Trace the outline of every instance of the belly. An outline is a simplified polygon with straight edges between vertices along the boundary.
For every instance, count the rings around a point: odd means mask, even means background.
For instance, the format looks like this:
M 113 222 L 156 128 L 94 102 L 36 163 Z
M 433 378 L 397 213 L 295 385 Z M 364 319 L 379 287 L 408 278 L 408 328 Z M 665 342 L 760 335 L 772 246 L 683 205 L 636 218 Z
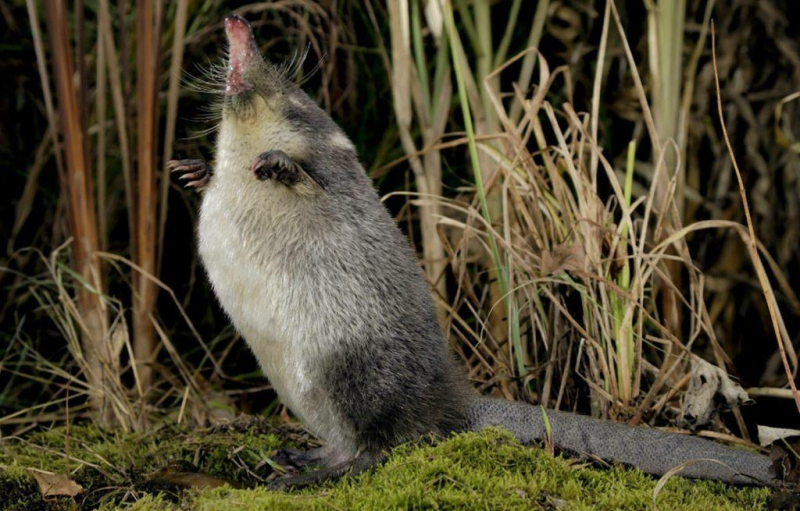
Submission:
M 280 259 L 288 256 L 279 252 L 282 244 L 277 233 L 270 233 L 268 228 L 262 228 L 257 236 L 242 226 L 243 211 L 237 208 L 237 200 L 225 193 L 224 188 L 211 187 L 204 196 L 198 231 L 200 253 L 210 281 L 222 307 L 250 347 L 280 398 L 304 423 L 312 432 L 340 450 L 347 451 L 355 449 L 353 439 L 326 393 L 322 381 L 323 371 L 313 363 L 320 359 L 326 350 L 335 349 L 335 340 L 326 334 L 331 323 L 316 310 L 306 310 L 317 301 L 305 299 L 307 293 L 318 293 L 313 284 L 287 271 Z
M 279 341 L 280 330 L 271 313 L 275 308 L 276 295 L 279 291 L 273 278 L 253 261 L 248 249 L 248 244 L 230 212 L 216 206 L 214 198 L 210 196 L 205 198 L 200 217 L 199 230 L 199 250 L 208 276 L 218 300 L 235 325 L 242 333 L 255 334 L 270 341 Z
M 293 354 L 287 348 L 293 341 L 289 325 L 285 324 L 285 318 L 294 313 L 288 299 L 288 278 L 277 270 L 278 264 L 270 263 L 269 258 L 259 254 L 252 235 L 241 224 L 241 219 L 245 214 L 237 210 L 235 200 L 227 194 L 223 187 L 210 188 L 203 199 L 198 230 L 199 251 L 208 276 L 218 300 L 236 328 L 243 336 L 276 386 L 292 387 L 292 385 L 282 385 L 280 372 L 283 366 L 294 365 L 292 360 L 285 364 L 275 364 L 276 359 L 285 359 Z

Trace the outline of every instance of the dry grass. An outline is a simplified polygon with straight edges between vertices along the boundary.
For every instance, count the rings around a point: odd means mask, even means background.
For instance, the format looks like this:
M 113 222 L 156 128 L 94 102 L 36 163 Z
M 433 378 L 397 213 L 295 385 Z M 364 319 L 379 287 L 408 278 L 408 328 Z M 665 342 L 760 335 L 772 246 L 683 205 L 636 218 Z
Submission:
M 684 197 L 681 191 L 684 177 L 677 117 L 669 122 L 650 113 L 650 97 L 641 78 L 615 6 L 608 3 L 599 55 L 605 55 L 608 29 L 611 18 L 621 40 L 644 119 L 655 170 L 649 188 L 632 192 L 638 145 L 632 142 L 623 169 L 608 161 L 596 138 L 598 119 L 575 111 L 568 101 L 556 107 L 548 99 L 559 75 L 569 80 L 568 69 L 549 70 L 546 60 L 539 55 L 539 79 L 530 95 L 517 85 L 508 92 L 498 90 L 499 78 L 519 60 L 538 54 L 528 49 L 479 80 L 471 71 L 451 7 L 446 7 L 445 16 L 467 138 L 451 143 L 466 146 L 475 186 L 453 200 L 434 201 L 418 187 L 417 203 L 422 210 L 438 202 L 444 216 L 438 221 L 457 286 L 451 293 L 448 322 L 452 343 L 468 363 L 474 380 L 482 387 L 515 398 L 568 408 L 577 406 L 575 386 L 588 385 L 593 414 L 629 417 L 635 422 L 668 410 L 681 414 L 674 398 L 682 393 L 692 367 L 691 350 L 697 342 L 709 345 L 716 364 L 723 369 L 731 362 L 720 343 L 706 303 L 706 277 L 694 263 L 686 238 L 699 230 L 735 230 L 747 246 L 756 247 L 755 233 L 735 223 L 717 219 L 683 225 Z M 768 278 L 760 281 L 774 318 L 779 349 L 788 351 L 787 374 L 796 372 L 796 358 Z M 680 111 L 680 75 L 676 83 L 665 83 L 658 103 L 660 113 Z M 475 116 L 497 119 L 497 130 L 480 132 L 473 121 Z M 598 112 L 603 68 L 598 66 L 595 81 L 593 111 Z M 661 25 L 659 51 L 669 53 L 667 46 L 682 46 L 682 40 L 672 42 Z M 759 275 L 765 274 L 759 254 L 751 250 L 751 262 Z M 478 100 L 478 88 L 488 98 L 492 113 Z M 413 170 L 418 149 L 406 147 Z M 492 282 L 499 282 L 500 297 L 491 293 Z M 521 105 L 522 118 L 514 119 L 514 105 Z M 422 155 L 441 148 L 431 142 Z M 498 197 L 499 210 L 492 207 L 490 196 Z M 663 63 L 662 75 L 677 64 Z M 702 48 L 706 25 L 696 47 Z M 698 57 L 693 57 L 689 67 L 692 73 Z M 680 317 L 687 317 L 688 328 L 683 328 Z M 682 22 L 674 30 L 682 35 Z M 420 92 L 395 91 L 396 95 Z M 500 319 L 492 313 L 503 309 Z M 404 54 L 396 49 L 396 60 Z M 708 24 L 710 7 L 704 17 Z

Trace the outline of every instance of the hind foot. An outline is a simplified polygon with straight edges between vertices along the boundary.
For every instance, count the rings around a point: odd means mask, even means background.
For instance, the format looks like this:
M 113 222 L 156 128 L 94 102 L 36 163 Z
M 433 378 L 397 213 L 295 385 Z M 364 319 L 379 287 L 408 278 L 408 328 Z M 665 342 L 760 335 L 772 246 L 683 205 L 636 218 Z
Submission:
M 329 481 L 338 479 L 345 476 L 350 477 L 354 477 L 378 464 L 382 463 L 385 458 L 382 454 L 362 453 L 353 458 L 304 474 L 284 476 L 269 483 L 267 487 L 272 490 L 280 490 L 301 488 Z
M 324 446 L 308 450 L 303 450 L 287 448 L 280 449 L 272 456 L 272 460 L 284 467 L 297 469 L 301 469 L 308 466 L 323 467 L 334 465 L 346 460 L 347 456 L 338 454 L 334 449 L 328 446 Z

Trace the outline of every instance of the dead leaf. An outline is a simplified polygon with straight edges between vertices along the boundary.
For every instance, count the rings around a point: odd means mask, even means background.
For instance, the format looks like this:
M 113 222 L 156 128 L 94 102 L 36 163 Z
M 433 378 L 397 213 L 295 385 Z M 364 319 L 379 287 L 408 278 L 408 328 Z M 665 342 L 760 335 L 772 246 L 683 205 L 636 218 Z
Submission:
M 586 267 L 586 255 L 584 250 L 576 244 L 567 244 L 566 243 L 555 246 L 552 251 L 546 250 L 542 252 L 541 259 L 541 268 L 542 276 L 547 276 L 557 274 L 563 271 L 585 271 Z
M 747 393 L 743 388 L 731 379 L 727 372 L 715 366 L 696 356 L 692 356 L 691 379 L 682 403 L 682 424 L 692 428 L 707 424 L 716 410 L 721 407 L 737 406 L 749 400 Z
M 32 468 L 28 468 L 29 473 L 34 477 L 44 498 L 59 496 L 63 496 L 74 497 L 81 494 L 84 490 L 82 486 L 64 475 L 45 471 Z
M 779 428 L 761 425 L 757 425 L 759 444 L 762 446 L 767 446 L 773 444 L 779 440 L 793 437 L 800 438 L 800 430 L 784 428 Z

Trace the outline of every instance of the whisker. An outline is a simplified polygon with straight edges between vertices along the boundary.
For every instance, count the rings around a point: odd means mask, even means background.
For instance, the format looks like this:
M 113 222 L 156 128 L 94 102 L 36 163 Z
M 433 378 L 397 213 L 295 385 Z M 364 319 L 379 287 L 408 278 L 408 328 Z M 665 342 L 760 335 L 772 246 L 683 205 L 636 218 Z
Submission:
M 185 137 L 180 140 L 192 140 L 206 136 L 217 131 L 219 127 L 220 123 L 217 124 L 205 129 L 195 132 L 190 136 Z
M 326 55 L 324 52 L 323 54 L 312 69 L 298 82 L 298 85 L 301 86 L 307 82 L 320 70 L 325 59 Z
M 298 73 L 299 73 L 308 57 L 311 45 L 309 43 L 302 52 L 295 50 L 291 54 L 290 58 L 286 60 L 277 67 L 277 74 L 281 79 L 296 80 Z

